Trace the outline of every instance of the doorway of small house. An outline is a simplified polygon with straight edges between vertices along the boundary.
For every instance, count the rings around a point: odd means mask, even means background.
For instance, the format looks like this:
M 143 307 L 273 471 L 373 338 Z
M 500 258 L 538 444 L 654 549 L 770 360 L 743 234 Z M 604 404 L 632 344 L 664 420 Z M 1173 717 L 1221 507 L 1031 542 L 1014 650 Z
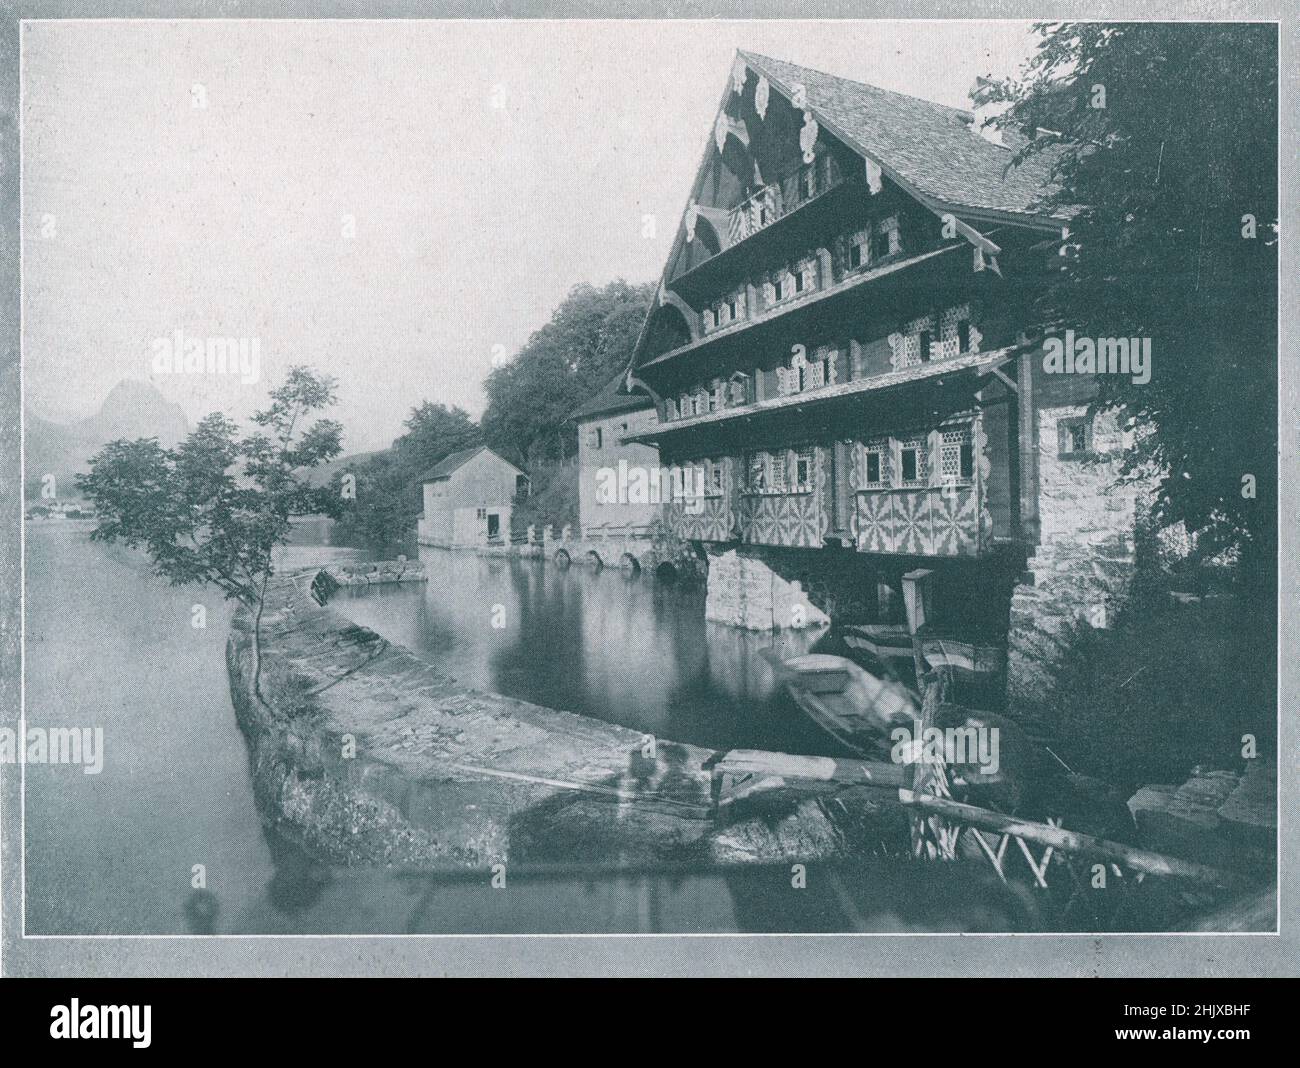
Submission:
M 499 513 L 493 512 L 489 512 L 487 516 L 487 535 L 489 540 L 493 540 L 499 537 L 500 531 L 500 517 Z

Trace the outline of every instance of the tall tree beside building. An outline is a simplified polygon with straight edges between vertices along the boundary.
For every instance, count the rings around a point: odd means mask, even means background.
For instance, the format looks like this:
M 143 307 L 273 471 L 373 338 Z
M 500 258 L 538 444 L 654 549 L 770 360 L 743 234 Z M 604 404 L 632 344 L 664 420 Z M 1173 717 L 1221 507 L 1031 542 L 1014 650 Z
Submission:
M 527 469 L 568 460 L 576 454 L 576 429 L 569 415 L 628 363 L 654 290 L 653 284 L 632 285 L 620 279 L 598 289 L 585 284 L 574 287 L 547 324 L 537 330 L 514 358 L 491 373 L 486 383 L 488 402 L 481 423 L 487 445 Z
M 1067 23 L 1041 25 L 1039 49 L 1018 79 L 984 86 L 983 98 L 1011 105 L 999 124 L 1029 136 L 1016 158 L 1058 151 L 1056 205 L 1086 205 L 1073 217 L 1059 270 L 1035 312 L 1047 330 L 1074 329 L 1079 337 L 1150 337 L 1153 375 L 1145 385 L 1119 375 L 1102 376 L 1102 403 L 1122 406 L 1155 429 L 1134 451 L 1133 462 L 1153 461 L 1166 472 L 1159 488 L 1156 517 L 1164 524 L 1184 521 L 1208 551 L 1234 545 L 1243 552 L 1244 573 L 1271 583 L 1276 524 L 1277 30 L 1272 25 Z
M 377 546 L 388 546 L 409 539 L 413 534 L 422 505 L 422 475 L 450 453 L 481 444 L 481 431 L 463 409 L 426 401 L 412 410 L 405 422 L 407 432 L 397 439 L 390 449 L 370 457 L 351 472 L 341 471 L 334 477 L 334 491 L 346 502 L 335 532 L 335 538 Z M 352 496 L 344 493 L 343 476 L 349 474 L 355 479 Z

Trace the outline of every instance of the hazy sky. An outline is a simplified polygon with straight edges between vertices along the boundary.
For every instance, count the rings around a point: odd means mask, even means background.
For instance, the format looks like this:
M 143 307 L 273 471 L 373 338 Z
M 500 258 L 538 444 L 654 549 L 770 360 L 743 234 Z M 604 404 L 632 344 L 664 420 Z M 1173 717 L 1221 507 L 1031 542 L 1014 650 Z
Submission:
M 576 283 L 655 280 L 661 271 L 738 47 L 961 107 L 977 73 L 1010 73 L 1033 48 L 1028 24 L 1011 22 L 504 22 L 87 22 L 24 25 L 24 364 L 28 404 L 60 419 L 87 414 L 122 377 L 149 380 L 196 419 L 212 409 L 246 416 L 291 362 L 308 362 L 338 376 L 348 451 L 388 445 L 412 406 L 428 398 L 480 412 L 494 353 L 513 354 Z M 261 380 L 153 373 L 154 342 L 182 330 L 187 336 L 257 339 Z

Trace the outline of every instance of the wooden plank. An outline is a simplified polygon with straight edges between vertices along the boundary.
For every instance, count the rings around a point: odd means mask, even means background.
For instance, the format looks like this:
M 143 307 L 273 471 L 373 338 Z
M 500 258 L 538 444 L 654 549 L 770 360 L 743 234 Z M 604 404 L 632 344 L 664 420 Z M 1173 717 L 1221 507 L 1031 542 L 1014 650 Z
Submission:
M 905 785 L 904 766 L 884 762 L 845 758 L 816 757 L 755 750 L 734 750 L 726 754 L 713 768 L 714 774 L 724 773 L 732 775 L 759 774 L 804 781 L 847 783 L 853 785 L 863 784 L 894 788 Z

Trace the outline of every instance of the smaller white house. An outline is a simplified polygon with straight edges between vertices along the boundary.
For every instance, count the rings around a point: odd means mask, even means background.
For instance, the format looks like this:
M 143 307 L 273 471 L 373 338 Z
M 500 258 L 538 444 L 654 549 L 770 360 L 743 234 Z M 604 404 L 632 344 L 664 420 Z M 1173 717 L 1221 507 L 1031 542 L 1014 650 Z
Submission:
M 485 446 L 452 453 L 423 476 L 423 512 L 418 525 L 419 544 L 446 547 L 472 547 L 509 542 L 512 505 L 517 494 L 527 493 L 529 482 L 525 473 Z

